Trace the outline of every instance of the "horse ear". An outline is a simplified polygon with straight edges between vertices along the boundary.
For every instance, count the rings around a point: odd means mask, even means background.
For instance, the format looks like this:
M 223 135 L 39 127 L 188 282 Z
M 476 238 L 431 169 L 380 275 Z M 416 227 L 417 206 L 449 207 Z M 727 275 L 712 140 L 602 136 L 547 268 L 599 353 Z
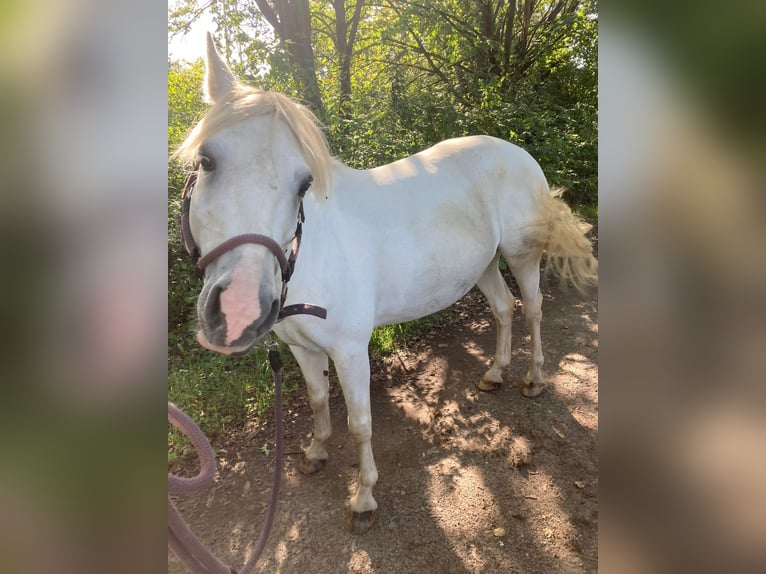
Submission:
M 206 71 L 205 78 L 205 102 L 212 104 L 225 99 L 232 91 L 237 82 L 236 78 L 217 50 L 212 35 L 208 31 L 207 36 Z

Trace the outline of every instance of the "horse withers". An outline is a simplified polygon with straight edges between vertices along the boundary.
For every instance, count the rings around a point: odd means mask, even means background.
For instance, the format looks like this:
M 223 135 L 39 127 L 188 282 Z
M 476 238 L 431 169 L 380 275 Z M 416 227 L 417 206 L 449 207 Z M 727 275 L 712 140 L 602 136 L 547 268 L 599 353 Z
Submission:
M 545 387 L 542 373 L 540 263 L 543 252 L 560 276 L 581 289 L 596 282 L 597 263 L 580 222 L 549 187 L 539 164 L 526 152 L 513 144 L 484 135 L 450 139 L 410 157 L 371 170 L 354 170 L 333 159 L 315 117 L 304 107 L 281 94 L 259 90 L 240 83 L 222 59 L 208 35 L 205 89 L 209 110 L 176 152 L 178 160 L 197 167 L 196 186 L 188 198 L 188 234 L 204 260 L 204 284 L 198 299 L 199 343 L 210 350 L 228 354 L 246 352 L 271 330 L 289 346 L 304 375 L 314 416 L 313 438 L 298 467 L 306 474 L 321 470 L 328 458 L 326 444 L 330 434 L 328 360 L 334 363 L 347 407 L 349 431 L 359 449 L 359 486 L 349 503 L 348 528 L 360 534 L 373 525 L 377 503 L 372 494 L 378 477 L 371 444 L 369 339 L 375 326 L 414 320 L 448 307 L 477 285 L 486 297 L 497 322 L 497 346 L 493 364 L 477 384 L 481 390 L 497 390 L 511 359 L 511 322 L 514 299 L 498 268 L 502 255 L 519 284 L 531 337 L 531 363 L 520 392 L 529 398 L 539 395 Z M 326 318 L 300 313 L 278 320 L 287 303 L 305 303 L 326 309 Z M 295 270 L 286 276 L 283 252 L 296 248 L 296 222 L 305 219 Z

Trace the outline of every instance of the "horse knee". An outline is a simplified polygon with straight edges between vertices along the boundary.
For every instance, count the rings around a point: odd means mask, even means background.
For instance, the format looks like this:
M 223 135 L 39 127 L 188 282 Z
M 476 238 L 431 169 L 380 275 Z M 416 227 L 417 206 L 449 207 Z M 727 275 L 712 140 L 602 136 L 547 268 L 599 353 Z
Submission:
M 492 307 L 493 314 L 498 324 L 502 326 L 506 326 L 511 325 L 514 305 L 514 297 L 509 293 L 507 298 L 503 298 L 495 303 Z
M 329 401 L 329 391 L 326 389 L 309 389 L 308 395 L 309 401 L 313 411 L 316 412 L 324 407 Z
M 371 441 L 372 428 L 370 419 L 349 421 L 348 425 L 349 427 L 349 431 L 357 445 Z
M 525 311 L 525 315 L 528 325 L 539 324 L 542 319 L 542 312 L 541 308 L 539 304 L 531 304 Z

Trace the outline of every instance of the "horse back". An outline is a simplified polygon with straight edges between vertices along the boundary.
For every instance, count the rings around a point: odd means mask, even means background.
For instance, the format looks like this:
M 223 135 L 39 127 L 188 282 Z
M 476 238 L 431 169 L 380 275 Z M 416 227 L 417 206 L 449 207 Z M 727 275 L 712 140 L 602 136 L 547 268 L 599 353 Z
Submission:
M 398 322 L 420 317 L 445 308 L 461 297 L 472 287 L 494 259 L 501 245 L 522 241 L 541 216 L 541 194 L 548 189 L 541 168 L 531 156 L 513 144 L 485 136 L 473 136 L 445 141 L 410 157 L 370 170 L 350 170 L 340 174 L 335 192 L 341 220 L 336 227 L 348 261 L 356 261 L 358 293 L 368 292 L 374 301 L 376 324 Z

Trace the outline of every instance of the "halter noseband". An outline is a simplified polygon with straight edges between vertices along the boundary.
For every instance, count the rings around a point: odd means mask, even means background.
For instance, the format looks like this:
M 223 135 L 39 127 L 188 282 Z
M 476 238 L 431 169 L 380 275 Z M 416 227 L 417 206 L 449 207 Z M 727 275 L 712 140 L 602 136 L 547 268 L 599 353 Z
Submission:
M 180 220 L 181 233 L 185 248 L 194 261 L 200 278 L 206 267 L 225 253 L 239 246 L 247 244 L 256 244 L 267 248 L 276 258 L 281 270 L 282 282 L 282 287 L 280 299 L 280 309 L 277 321 L 293 315 L 306 314 L 325 319 L 328 312 L 324 308 L 308 304 L 302 304 L 284 305 L 287 295 L 287 285 L 293 274 L 302 236 L 302 225 L 305 221 L 302 199 L 299 208 L 299 215 L 289 257 L 286 257 L 280 245 L 273 239 L 267 236 L 254 233 L 242 234 L 231 238 L 218 245 L 203 256 L 191 233 L 189 217 L 191 197 L 197 181 L 198 173 L 198 165 L 189 176 L 184 187 L 182 208 Z

